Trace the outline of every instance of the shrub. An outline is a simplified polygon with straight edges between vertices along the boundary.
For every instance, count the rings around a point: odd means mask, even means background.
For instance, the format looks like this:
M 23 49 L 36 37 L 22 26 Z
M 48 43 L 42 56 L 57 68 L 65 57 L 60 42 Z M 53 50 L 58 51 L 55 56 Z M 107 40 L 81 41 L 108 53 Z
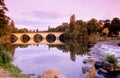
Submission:
M 104 60 L 112 64 L 117 65 L 118 61 L 116 57 L 113 55 L 106 55 L 104 59 L 106 59 Z
M 0 64 L 6 64 L 11 62 L 11 57 L 10 56 L 2 45 L 0 45 Z
M 19 67 L 14 66 L 11 62 L 11 57 L 3 45 L 0 45 L 0 67 L 4 67 L 3 68 L 8 70 L 9 72 L 10 70 L 10 78 L 30 78 L 26 75 L 22 75 L 18 73 L 21 71 L 17 68 Z
M 105 57 L 105 61 L 106 61 L 114 65 L 113 71 L 114 70 L 115 71 L 116 66 L 118 62 L 117 58 L 113 55 L 106 55 Z

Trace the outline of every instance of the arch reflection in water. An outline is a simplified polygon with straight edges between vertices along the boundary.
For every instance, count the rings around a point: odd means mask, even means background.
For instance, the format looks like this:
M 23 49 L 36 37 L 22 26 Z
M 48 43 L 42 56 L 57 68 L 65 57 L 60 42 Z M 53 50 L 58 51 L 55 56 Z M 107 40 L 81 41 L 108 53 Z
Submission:
M 71 39 L 69 35 L 70 34 L 64 33 L 59 36 L 59 40 L 64 43 L 66 43 L 70 41 L 68 40 L 72 40 Z
M 87 54 L 88 53 L 88 49 L 89 45 L 87 41 L 85 40 L 83 44 L 80 40 L 73 40 L 75 41 L 70 41 L 67 43 L 65 43 L 61 45 L 62 44 L 58 44 L 54 45 L 56 44 L 50 45 L 52 44 L 48 45 L 50 51 L 51 48 L 57 48 L 59 50 L 63 51 L 65 53 L 70 52 L 69 55 L 70 53 L 70 58 L 72 61 L 76 61 L 76 55 L 81 55 L 82 56 Z M 10 47 L 14 47 L 14 48 L 15 49 L 15 48 L 19 47 L 22 48 L 26 48 L 31 45 L 32 45 L 34 44 L 19 44 L 17 45 L 12 45 L 14 46 L 11 45 Z M 34 45 L 35 46 L 39 46 L 39 44 L 35 44 L 37 45 Z M 14 50 L 12 50 L 10 51 L 16 51 Z M 45 40 L 44 38 L 43 40 Z M 13 49 L 13 48 L 11 48 L 12 49 Z
M 13 43 L 17 41 L 18 39 L 15 35 L 11 35 L 11 40 L 9 40 Z
M 55 41 L 56 39 L 55 35 L 51 34 L 49 34 L 46 36 L 46 40 L 50 43 L 56 42 Z
M 64 52 L 70 52 L 70 57 L 72 61 L 76 61 L 76 55 L 82 55 L 80 56 L 85 55 L 88 53 L 88 47 L 89 45 L 87 40 L 86 39 L 83 44 L 83 41 L 79 40 L 75 40 L 71 41 L 67 40 L 69 41 L 63 45 L 49 45 L 48 44 L 49 48 L 53 48 L 56 47 L 58 49 L 63 51 Z
M 34 41 L 37 43 L 40 43 L 43 39 L 43 38 L 40 34 L 36 34 L 34 37 Z
M 28 45 L 29 47 L 27 48 L 27 45 L 17 45 L 19 46 L 15 45 L 4 45 L 6 49 L 7 50 L 11 50 L 8 52 L 15 51 L 17 52 L 14 55 L 15 59 L 14 59 L 16 63 L 13 64 L 18 65 L 19 69 L 21 65 L 22 66 L 21 69 L 23 68 L 22 72 L 23 71 L 24 73 L 22 74 L 27 74 L 32 73 L 35 71 L 37 71 L 33 74 L 37 75 L 36 74 L 38 75 L 39 72 L 39 74 L 43 73 L 42 71 L 43 67 L 46 68 L 42 65 L 44 64 L 46 67 L 47 68 L 51 67 L 52 64 L 53 66 L 53 67 L 58 65 L 62 67 L 59 68 L 63 68 L 62 71 L 66 73 L 68 73 L 68 75 L 65 75 L 69 77 L 67 78 L 81 78 L 81 72 L 80 74 L 81 69 L 82 68 L 78 66 L 82 66 L 80 62 L 81 61 L 82 63 L 82 59 L 86 56 L 85 55 L 89 54 L 87 50 L 88 45 L 89 45 L 87 41 L 86 40 L 84 41 L 77 40 L 72 42 L 70 41 L 64 45 L 49 45 L 49 48 L 56 48 L 54 49 L 48 50 L 48 46 L 44 45 L 46 46 L 42 45 L 38 46 L 38 49 L 36 46 L 32 46 L 33 48 L 30 47 L 30 45 Z M 57 60 L 55 59 L 60 57 L 57 56 L 61 55 L 61 57 L 65 57 L 65 58 L 60 61 L 59 59 Z M 37 56 L 36 57 L 32 57 L 34 58 L 32 59 L 31 60 L 31 55 L 33 55 L 33 54 Z M 74 62 L 70 63 L 69 59 L 71 58 L 72 62 L 73 60 Z M 69 56 L 67 57 L 71 57 L 67 59 L 66 58 L 67 53 Z M 111 78 L 115 77 L 116 76 L 115 75 L 111 77 Z M 48 55 L 52 56 L 48 58 Z M 60 49 L 58 50 L 56 52 L 56 49 Z M 61 49 L 63 52 L 63 53 L 60 51 Z M 77 75 L 78 75 L 78 77 L 74 77 Z M 120 76 L 119 74 L 119 77 L 117 77 L 115 78 L 119 78 Z M 21 47 L 21 49 L 17 48 L 20 47 Z M 100 43 L 102 44 L 105 42 Z M 76 69 L 80 68 L 79 69 L 79 70 Z M 118 49 L 117 46 L 116 48 Z M 25 50 L 20 50 L 23 49 Z M 52 55 L 53 52 L 53 57 Z M 37 59 L 33 59 L 35 58 L 36 58 Z M 69 70 L 71 69 L 72 71 Z M 16 47 L 16 51 L 15 49 Z M 26 47 L 27 49 L 25 49 Z M 72 64 L 74 63 L 74 65 Z M 41 65 L 41 69 L 40 67 Z M 34 78 L 36 78 L 35 76 Z M 108 78 L 110 78 L 109 76 Z M 11 48 L 8 48 L 9 47 Z M 71 53 L 68 53 L 69 52 Z M 17 57 L 19 58 L 16 58 Z M 49 59 L 46 59 L 47 58 Z M 29 66 L 31 67 L 28 67 Z M 74 67 L 71 67 L 72 66 Z M 29 69 L 30 68 L 32 69 Z M 37 69 L 34 69 L 35 68 Z M 26 71 L 28 72 L 25 72 Z

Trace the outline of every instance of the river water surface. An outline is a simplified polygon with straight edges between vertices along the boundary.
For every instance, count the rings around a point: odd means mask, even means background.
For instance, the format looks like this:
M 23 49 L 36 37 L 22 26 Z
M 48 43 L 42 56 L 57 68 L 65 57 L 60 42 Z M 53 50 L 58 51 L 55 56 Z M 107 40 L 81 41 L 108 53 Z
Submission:
M 75 56 L 75 61 L 72 61 L 71 59 L 70 52 L 64 52 L 54 47 L 55 48 L 49 48 L 48 45 L 44 45 L 34 46 L 32 45 L 26 48 L 17 48 L 15 51 L 13 64 L 19 67 L 21 71 L 22 74 L 32 74 L 31 78 L 37 78 L 37 76 L 42 75 L 42 73 L 46 70 L 48 70 L 52 68 L 57 68 L 61 69 L 62 74 L 63 74 L 68 78 L 80 78 L 80 76 L 82 73 L 81 67 L 83 66 L 82 60 L 86 57 L 88 56 L 86 55 L 75 55 L 74 58 Z
M 36 78 L 40 75 L 42 75 L 45 70 L 48 70 L 52 68 L 58 68 L 60 69 L 62 74 L 63 74 L 68 78 L 81 78 L 82 72 L 83 60 L 84 59 L 88 57 L 88 54 L 92 54 L 90 55 L 96 58 L 98 57 L 102 57 L 105 53 L 108 53 L 115 54 L 117 57 L 119 59 L 120 47 L 117 46 L 117 43 L 120 42 L 120 41 L 116 40 L 117 41 L 105 41 L 99 42 L 92 47 L 89 53 L 86 49 L 86 46 L 88 49 L 88 46 L 84 45 L 78 45 L 78 43 L 75 43 L 75 45 L 64 45 L 50 46 L 45 44 L 39 45 L 29 45 L 29 46 L 25 48 L 21 48 L 19 47 L 15 49 L 13 64 L 16 66 L 18 66 L 20 69 L 22 74 L 27 74 L 31 75 L 30 78 Z M 115 78 L 119 78 L 120 76 L 119 77 L 115 77 Z M 102 58 L 97 58 L 100 59 Z

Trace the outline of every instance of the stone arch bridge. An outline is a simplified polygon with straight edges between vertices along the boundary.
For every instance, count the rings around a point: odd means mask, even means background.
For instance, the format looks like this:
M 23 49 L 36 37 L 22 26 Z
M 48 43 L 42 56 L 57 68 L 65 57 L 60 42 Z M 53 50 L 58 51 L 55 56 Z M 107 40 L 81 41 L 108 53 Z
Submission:
M 16 36 L 17 40 L 16 41 L 11 43 L 12 44 L 63 44 L 59 39 L 60 36 L 66 32 L 39 32 L 37 33 L 12 33 L 11 36 L 14 36 L 12 35 Z M 53 42 L 48 42 L 46 38 L 48 35 L 51 35 L 49 34 L 54 35 L 55 39 L 55 41 Z M 21 38 L 24 34 L 25 35 L 29 36 L 30 40 L 29 41 L 24 43 Z M 37 41 L 36 43 L 34 39 L 35 35 L 40 35 L 42 38 L 41 42 L 37 43 Z M 12 38 L 11 39 L 12 41 Z

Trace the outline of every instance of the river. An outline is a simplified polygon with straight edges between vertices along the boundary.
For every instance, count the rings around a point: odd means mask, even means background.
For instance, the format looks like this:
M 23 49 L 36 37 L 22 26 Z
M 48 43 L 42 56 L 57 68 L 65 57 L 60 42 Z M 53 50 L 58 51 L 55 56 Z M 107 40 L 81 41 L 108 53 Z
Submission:
M 91 55 L 93 56 L 99 60 L 103 60 L 103 57 L 108 54 L 114 55 L 116 55 L 114 56 L 118 58 L 118 62 L 120 62 L 120 46 L 119 48 L 118 44 L 120 41 L 120 40 L 114 40 L 110 41 L 103 41 L 99 42 L 93 46 L 90 50 Z
M 19 67 L 21 71 L 20 73 L 25 74 L 29 74 L 30 76 L 30 78 L 36 78 L 40 75 L 42 75 L 45 70 L 48 70 L 52 68 L 58 68 L 60 69 L 62 74 L 63 74 L 68 78 L 81 78 L 82 73 L 82 69 L 81 69 L 83 65 L 83 59 L 87 58 L 89 55 L 94 57 L 98 59 L 100 59 L 101 59 L 103 52 L 108 53 L 108 52 L 112 54 L 120 53 L 120 47 L 117 46 L 117 43 L 120 42 L 119 40 L 115 41 L 104 41 L 96 43 L 92 48 L 91 47 L 89 52 L 88 49 L 88 44 L 86 45 L 80 43 L 73 42 L 73 44 L 61 45 L 48 45 L 44 44 L 40 45 L 30 45 L 24 48 L 23 46 L 22 48 L 18 47 L 16 48 L 13 57 L 14 58 L 13 63 L 14 65 Z M 116 77 L 114 78 L 118 78 L 120 77 Z M 118 58 L 120 57 L 118 56 L 117 56 Z M 98 57 L 99 55 L 99 58 Z
M 14 65 L 19 67 L 21 71 L 20 73 L 25 74 L 29 74 L 30 76 L 30 78 L 36 78 L 40 75 L 42 75 L 45 70 L 48 70 L 52 68 L 59 68 L 61 70 L 61 74 L 62 74 L 68 78 L 80 78 L 80 77 L 82 73 L 82 69 L 81 69 L 83 65 L 83 59 L 84 59 L 88 56 L 87 53 L 88 53 L 87 50 L 86 44 L 83 48 L 81 45 L 83 44 L 74 42 L 68 44 L 62 45 L 48 45 L 44 44 L 40 45 L 29 45 L 27 46 L 23 45 L 19 45 L 21 46 L 16 48 L 14 53 L 13 56 L 14 59 L 13 62 Z

